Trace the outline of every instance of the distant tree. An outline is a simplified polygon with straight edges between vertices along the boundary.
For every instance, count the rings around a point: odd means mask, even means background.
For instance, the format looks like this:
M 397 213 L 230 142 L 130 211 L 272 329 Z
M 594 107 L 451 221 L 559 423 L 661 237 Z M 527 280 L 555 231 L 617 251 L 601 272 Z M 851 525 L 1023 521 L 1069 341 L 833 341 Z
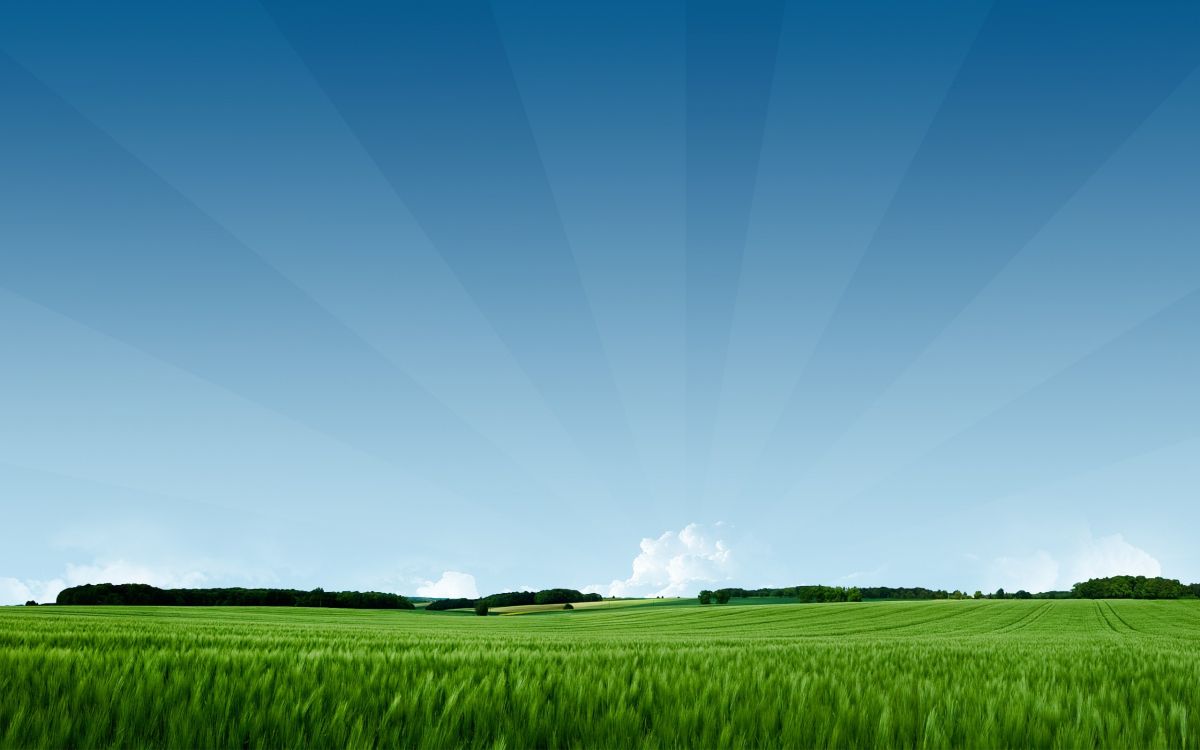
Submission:
M 486 601 L 480 600 L 474 605 L 474 613 L 478 616 L 487 616 L 489 613 L 489 607 Z
M 1034 599 L 1063 599 L 1072 598 L 1072 593 L 1068 591 L 1045 591 L 1032 594 Z
M 586 595 L 574 589 L 567 589 L 558 588 L 554 589 L 548 589 L 539 591 L 534 594 L 534 604 L 545 604 L 568 603 L 585 601 L 589 601 L 593 595 Z
M 716 604 L 724 604 L 728 603 L 731 597 L 731 591 L 728 589 L 721 589 L 715 592 Z
M 537 604 L 535 592 L 525 591 L 519 592 L 503 592 L 489 595 L 483 598 L 489 607 L 516 606 L 524 606 Z M 562 599 L 558 602 L 545 601 L 541 603 L 562 603 Z
M 997 599 L 1005 599 L 1006 595 L 1003 588 L 999 588 L 993 596 Z
M 456 598 L 454 599 L 441 599 L 432 601 L 425 607 L 426 611 L 441 611 L 455 609 L 464 609 L 473 608 L 478 600 L 466 598 Z
M 574 608 L 572 604 L 570 603 L 565 603 L 563 606 L 563 610 L 573 610 Z
M 846 601 L 851 602 L 862 602 L 862 591 L 856 587 L 850 587 L 846 594 Z
M 1135 594 L 1135 582 L 1130 576 L 1116 576 L 1109 579 L 1108 596 L 1114 598 L 1133 598 Z
M 985 598 L 982 592 L 978 590 L 974 592 L 973 598 L 977 600 Z
M 1070 593 L 1072 597 L 1093 599 L 1108 598 L 1158 599 L 1175 599 L 1193 594 L 1195 583 L 1191 587 L 1181 584 L 1178 580 L 1154 577 L 1118 575 L 1105 578 L 1097 578 L 1075 584 Z
M 711 603 L 713 599 L 713 592 L 709 590 L 701 590 L 698 596 L 698 600 L 701 605 L 707 605 Z
M 25 606 L 38 606 L 37 602 L 33 600 L 30 600 L 25 602 Z
M 189 606 L 285 606 L 358 608 L 367 609 L 413 609 L 413 604 L 405 597 L 395 594 L 376 592 L 326 592 L 319 588 L 314 590 L 223 588 L 199 589 L 160 589 L 144 584 L 116 584 L 102 583 L 70 587 L 60 592 L 56 600 L 59 604 L 82 605 Z
M 1017 591 L 1013 596 L 1014 599 L 1032 599 L 1032 594 L 1027 591 L 1022 589 Z

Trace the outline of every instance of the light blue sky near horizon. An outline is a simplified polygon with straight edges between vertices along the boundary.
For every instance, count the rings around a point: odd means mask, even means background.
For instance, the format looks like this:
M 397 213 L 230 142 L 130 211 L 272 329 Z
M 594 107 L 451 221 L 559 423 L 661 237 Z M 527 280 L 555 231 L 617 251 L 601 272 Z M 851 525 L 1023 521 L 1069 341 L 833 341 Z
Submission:
M 621 593 L 689 593 L 712 585 L 873 584 L 963 588 L 1065 587 L 1080 575 L 1136 572 L 1200 581 L 1200 558 L 1190 537 L 1200 513 L 1200 11 L 1194 4 L 984 2 L 496 3 L 12 4 L 0 9 L 0 509 L 0 604 L 101 577 L 177 585 L 271 585 L 446 593 L 567 585 Z

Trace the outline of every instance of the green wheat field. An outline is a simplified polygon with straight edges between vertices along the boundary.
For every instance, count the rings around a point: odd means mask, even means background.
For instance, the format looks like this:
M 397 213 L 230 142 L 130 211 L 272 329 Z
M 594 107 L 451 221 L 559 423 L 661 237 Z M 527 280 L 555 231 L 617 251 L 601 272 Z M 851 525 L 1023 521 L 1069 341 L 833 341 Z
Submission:
M 951 601 L 708 606 L 659 599 L 645 604 L 485 617 L 446 613 L 258 608 L 0 608 L 0 745 L 7 747 L 551 747 L 1200 747 L 1200 601 Z

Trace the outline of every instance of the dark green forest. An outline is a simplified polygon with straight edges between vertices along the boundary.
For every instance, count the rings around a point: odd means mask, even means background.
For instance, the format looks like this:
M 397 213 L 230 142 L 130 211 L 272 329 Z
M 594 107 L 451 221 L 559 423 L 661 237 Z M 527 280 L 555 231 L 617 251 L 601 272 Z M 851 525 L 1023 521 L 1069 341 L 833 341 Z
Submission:
M 282 606 L 373 609 L 413 609 L 415 605 L 406 597 L 391 593 L 350 591 L 328 592 L 319 588 L 309 591 L 289 589 L 245 588 L 163 589 L 145 584 L 120 584 L 102 583 L 70 587 L 59 593 L 56 603 L 62 605 L 197 606 Z M 478 599 L 438 599 L 430 601 L 426 609 L 433 611 L 474 607 L 481 603 L 489 608 L 496 607 L 539 604 L 563 604 L 603 600 L 600 594 L 586 594 L 573 589 L 553 588 L 534 592 L 526 591 L 497 593 Z
M 526 591 L 498 593 L 475 599 L 463 598 L 434 600 L 425 608 L 430 611 L 438 611 L 454 609 L 469 609 L 481 604 L 487 608 L 511 606 L 524 606 L 538 604 L 562 604 L 595 601 L 600 601 L 604 598 L 599 594 L 585 594 L 574 589 L 554 588 L 534 592 Z
M 1175 579 L 1123 575 L 1093 579 L 1075 584 L 1070 591 L 1052 591 L 1033 593 L 1022 590 L 1007 593 L 1003 588 L 991 593 L 936 590 L 919 587 L 843 587 L 816 585 L 756 589 L 734 588 L 700 591 L 698 599 L 701 604 L 724 604 L 733 599 L 760 598 L 777 598 L 798 601 L 802 603 L 835 602 L 853 602 L 871 600 L 1003 599 L 1065 599 L 1070 598 L 1099 599 L 1103 598 L 1152 599 L 1200 598 L 1200 583 L 1184 584 Z
M 778 598 L 798 601 L 802 603 L 837 602 L 854 602 L 868 600 L 925 600 L 959 598 L 972 598 L 968 594 L 958 591 L 933 590 L 920 587 L 902 588 L 880 587 L 848 587 L 817 585 L 802 585 L 789 587 L 748 589 L 735 587 L 700 592 L 700 603 L 725 603 L 731 599 L 758 598 Z
M 1072 589 L 1073 598 L 1099 599 L 1104 598 L 1129 599 L 1172 599 L 1200 597 L 1200 583 L 1184 584 L 1177 580 L 1158 577 L 1132 576 L 1123 575 L 1104 578 L 1098 578 L 1075 584 Z
M 162 589 L 144 584 L 120 584 L 102 583 L 70 587 L 59 593 L 56 602 L 62 605 L 202 606 L 281 606 L 371 609 L 413 609 L 414 605 L 404 596 L 389 593 L 348 591 L 328 592 L 318 588 L 311 591 L 288 589 L 211 588 L 203 589 Z

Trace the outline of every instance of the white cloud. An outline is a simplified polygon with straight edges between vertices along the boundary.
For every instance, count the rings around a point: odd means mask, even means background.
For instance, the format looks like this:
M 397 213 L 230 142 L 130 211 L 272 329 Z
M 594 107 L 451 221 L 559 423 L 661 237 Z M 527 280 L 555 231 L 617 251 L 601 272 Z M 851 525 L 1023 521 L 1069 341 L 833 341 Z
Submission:
M 1057 560 L 1044 550 L 1040 550 L 1029 556 L 1023 557 L 998 557 L 993 563 L 993 584 L 988 588 L 1003 588 L 1010 592 L 1021 590 L 1032 592 L 1040 592 L 1054 590 L 1057 584 L 1060 566 Z
M 1160 563 L 1146 551 L 1128 543 L 1120 533 L 1098 538 L 1089 534 L 1068 553 L 1057 558 L 1045 550 L 1039 550 L 1031 555 L 1020 557 L 998 557 L 991 562 L 991 588 L 1002 587 L 1010 591 L 1022 589 L 1033 592 L 1052 590 L 1067 590 L 1075 583 L 1093 578 L 1121 575 L 1161 576 L 1162 572 Z
M 1093 578 L 1117 575 L 1143 575 L 1149 577 L 1160 576 L 1162 571 L 1160 563 L 1144 550 L 1128 543 L 1120 533 L 1098 539 L 1090 538 L 1082 546 L 1071 565 L 1071 573 L 1072 583 Z
M 713 538 L 700 525 L 693 523 L 678 532 L 667 531 L 656 539 L 644 538 L 640 544 L 640 552 L 632 562 L 632 575 L 624 580 L 615 580 L 606 586 L 602 584 L 587 586 L 585 590 L 603 593 L 608 596 L 677 596 L 689 594 L 700 585 L 730 580 L 734 569 L 734 557 L 731 549 L 725 541 Z
M 879 578 L 887 569 L 888 565 L 886 563 L 872 569 L 855 571 L 836 579 L 838 583 L 848 583 L 860 581 L 873 581 Z
M 208 578 L 204 573 L 192 570 L 180 571 L 162 567 L 151 567 L 134 564 L 121 560 L 105 562 L 97 562 L 90 565 L 67 564 L 66 579 L 69 586 L 103 582 L 122 583 L 143 583 L 162 588 L 178 588 L 197 587 L 204 583 Z
M 27 601 L 34 598 L 33 591 L 23 582 L 17 579 L 9 577 L 4 577 L 0 579 L 0 605 L 22 604 Z
M 165 567 L 151 567 L 128 563 L 123 560 L 107 561 L 95 561 L 91 564 L 81 564 L 68 563 L 63 576 L 46 581 L 29 580 L 23 581 L 13 578 L 0 578 L 0 604 L 21 604 L 30 599 L 43 603 L 54 602 L 62 589 L 72 586 L 100 583 L 144 583 L 163 588 L 196 587 L 208 580 L 206 574 L 196 571 L 180 571 Z
M 440 598 L 478 598 L 479 596 L 474 575 L 453 571 L 445 571 L 437 582 L 425 580 L 416 590 L 417 596 Z

